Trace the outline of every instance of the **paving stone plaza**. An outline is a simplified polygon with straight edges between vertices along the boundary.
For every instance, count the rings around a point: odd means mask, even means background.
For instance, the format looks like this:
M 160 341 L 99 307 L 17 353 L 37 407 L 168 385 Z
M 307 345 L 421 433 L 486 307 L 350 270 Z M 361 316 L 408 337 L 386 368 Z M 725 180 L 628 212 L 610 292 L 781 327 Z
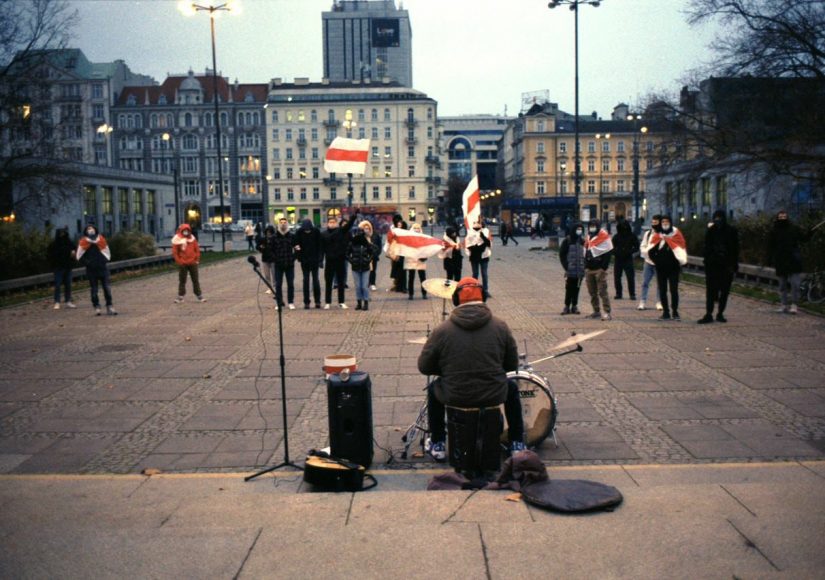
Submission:
M 236 259 L 201 268 L 201 282 L 209 302 L 200 305 L 190 294 L 183 305 L 174 304 L 177 275 L 169 273 L 113 285 L 118 316 L 94 316 L 86 290 L 76 293 L 77 310 L 53 310 L 50 300 L 4 309 L 0 364 L 0 473 L 126 474 L 153 467 L 164 472 L 251 471 L 279 462 L 283 456 L 278 333 L 274 303 L 240 251 Z M 492 310 L 507 322 L 531 361 L 553 353 L 552 347 L 572 334 L 607 328 L 607 332 L 583 344 L 583 352 L 538 364 L 535 370 L 545 376 L 558 398 L 558 446 L 547 439 L 537 451 L 550 465 L 645 464 L 815 460 L 825 456 L 825 320 L 809 315 L 781 315 L 771 305 L 733 296 L 725 324 L 695 325 L 704 312 L 704 287 L 682 284 L 682 322 L 659 322 L 656 310 L 638 312 L 630 300 L 613 301 L 613 321 L 588 320 L 585 316 L 560 316 L 564 284 L 556 253 L 524 238 L 519 246 L 495 247 L 490 266 Z M 327 396 L 321 367 L 325 354 L 352 353 L 371 378 L 375 439 L 383 449 L 401 450 L 401 435 L 419 412 L 426 378 L 418 374 L 416 362 L 422 345 L 408 342 L 421 337 L 441 321 L 444 303 L 438 298 L 408 300 L 405 295 L 387 292 L 389 261 L 379 262 L 379 282 L 368 312 L 354 311 L 354 291 L 348 291 L 350 310 L 303 310 L 298 288 L 298 310 L 283 312 L 290 452 L 293 460 L 302 460 L 306 450 L 328 445 Z M 444 276 L 438 259 L 430 261 L 428 277 Z M 591 313 L 585 288 L 579 303 L 584 315 Z M 387 451 L 376 448 L 376 465 L 387 463 Z M 408 462 L 428 466 L 424 458 L 414 457 Z

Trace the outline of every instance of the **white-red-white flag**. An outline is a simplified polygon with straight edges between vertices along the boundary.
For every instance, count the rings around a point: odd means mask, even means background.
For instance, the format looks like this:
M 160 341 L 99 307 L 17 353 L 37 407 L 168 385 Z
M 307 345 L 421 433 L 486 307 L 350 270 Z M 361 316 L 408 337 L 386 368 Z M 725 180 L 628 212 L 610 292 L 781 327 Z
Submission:
M 669 246 L 680 265 L 687 265 L 687 260 L 686 241 L 682 233 L 679 229 L 674 227 L 669 235 L 665 235 L 655 231 L 650 238 L 650 247 L 660 245 L 664 242 Z
M 365 174 L 370 144 L 370 139 L 354 139 L 342 137 L 336 137 L 330 145 L 325 155 L 324 166 L 325 171 L 330 173 Z
M 481 211 L 480 204 L 480 194 L 477 176 L 474 176 L 467 186 L 462 197 L 462 209 L 464 216 L 464 222 L 466 230 L 469 231 L 474 223 L 479 219 Z
M 613 249 L 612 239 L 607 231 L 601 228 L 600 231 L 594 236 L 586 236 L 585 241 L 585 246 L 587 250 L 590 250 L 593 256 L 597 257 L 610 251 Z
M 401 256 L 413 258 L 419 260 L 425 259 L 433 256 L 439 253 L 443 248 L 445 244 L 442 240 L 428 235 L 410 230 L 398 228 L 391 228 L 387 236 L 387 253 L 392 257 Z

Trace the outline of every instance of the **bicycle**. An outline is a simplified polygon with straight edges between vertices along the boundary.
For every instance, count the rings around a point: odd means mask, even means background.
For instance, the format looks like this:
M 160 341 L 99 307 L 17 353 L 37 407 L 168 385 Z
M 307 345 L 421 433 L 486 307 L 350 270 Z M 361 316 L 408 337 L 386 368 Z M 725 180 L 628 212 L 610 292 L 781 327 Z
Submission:
M 809 303 L 816 304 L 822 303 L 825 299 L 825 271 L 815 271 L 804 278 L 800 284 L 800 296 L 806 299 Z

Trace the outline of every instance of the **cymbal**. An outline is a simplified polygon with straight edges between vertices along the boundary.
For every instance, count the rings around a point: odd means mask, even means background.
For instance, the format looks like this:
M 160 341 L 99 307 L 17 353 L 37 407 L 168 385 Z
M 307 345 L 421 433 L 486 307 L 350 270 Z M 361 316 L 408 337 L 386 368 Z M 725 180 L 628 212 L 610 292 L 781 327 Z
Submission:
M 451 298 L 456 288 L 458 283 L 453 280 L 441 278 L 431 278 L 426 280 L 422 284 L 423 288 L 429 293 L 435 296 L 447 299 Z
M 549 349 L 550 351 L 563 349 L 571 347 L 607 332 L 607 328 L 584 334 L 576 334 Z
M 424 345 L 427 341 L 427 337 L 418 337 L 420 338 L 408 339 L 407 341 L 408 343 L 415 344 L 419 344 Z

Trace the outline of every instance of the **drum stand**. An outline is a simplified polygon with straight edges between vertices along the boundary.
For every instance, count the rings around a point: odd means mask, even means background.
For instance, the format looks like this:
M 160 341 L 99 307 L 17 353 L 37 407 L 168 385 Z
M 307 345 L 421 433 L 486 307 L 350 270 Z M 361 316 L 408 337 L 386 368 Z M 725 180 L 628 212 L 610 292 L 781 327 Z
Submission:
M 277 301 L 277 295 L 269 280 L 262 275 L 259 268 L 260 265 L 254 256 L 249 256 L 248 260 L 252 265 L 255 272 L 271 291 L 273 299 L 276 303 L 276 308 L 278 319 L 280 358 L 281 391 L 282 401 L 282 412 L 284 436 L 284 458 L 282 462 L 274 466 L 265 469 L 244 478 L 244 482 L 249 481 L 261 475 L 274 471 L 283 467 L 290 467 L 303 471 L 302 467 L 294 463 L 290 460 L 289 451 L 286 392 L 285 375 L 285 363 L 282 316 L 283 307 Z

